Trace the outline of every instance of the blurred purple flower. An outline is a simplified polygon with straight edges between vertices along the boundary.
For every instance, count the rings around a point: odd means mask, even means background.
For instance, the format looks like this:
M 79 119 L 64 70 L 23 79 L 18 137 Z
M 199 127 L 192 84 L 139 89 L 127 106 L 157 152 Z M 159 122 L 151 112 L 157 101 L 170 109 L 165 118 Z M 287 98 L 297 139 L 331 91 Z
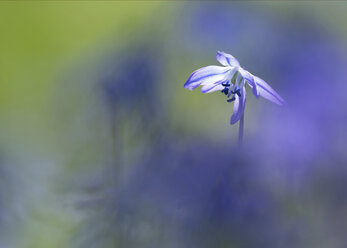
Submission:
M 242 68 L 236 58 L 229 54 L 222 52 L 217 52 L 216 59 L 224 66 L 209 66 L 201 68 L 192 73 L 184 85 L 186 89 L 192 90 L 201 85 L 201 93 L 208 93 L 216 91 L 220 91 L 225 94 L 229 99 L 226 101 L 231 102 L 235 101 L 233 109 L 233 114 L 230 120 L 230 124 L 235 124 L 243 115 L 246 103 L 246 91 L 245 86 L 246 82 L 253 90 L 253 94 L 257 97 L 261 96 L 266 99 L 279 105 L 284 105 L 285 102 L 265 81 Z
M 285 228 L 289 228 L 287 224 L 283 226 L 276 220 L 281 217 L 276 208 L 272 193 L 268 191 L 255 170 L 251 160 L 245 158 L 241 154 L 233 156 L 232 162 L 224 157 L 230 156 L 229 148 L 224 144 L 214 145 L 205 140 L 197 140 L 185 145 L 170 144 L 173 142 L 163 142 L 155 144 L 151 148 L 151 156 L 142 160 L 131 168 L 128 173 L 126 179 L 118 182 L 112 179 L 113 184 L 105 193 L 104 200 L 97 203 L 96 219 L 91 219 L 87 226 L 86 232 L 100 231 L 100 235 L 93 239 L 92 235 L 85 235 L 87 240 L 88 244 L 95 243 L 92 247 L 102 247 L 101 243 L 109 237 L 120 247 L 169 247 L 173 244 L 177 247 L 217 247 L 220 242 L 227 244 L 239 243 L 244 247 L 254 247 L 257 243 L 266 248 L 285 237 Z
M 158 75 L 160 62 L 150 46 L 145 46 L 137 49 L 133 47 L 125 49 L 127 53 L 121 53 L 116 55 L 116 61 L 107 65 L 101 81 L 102 93 L 108 105 L 112 108 L 112 112 L 114 112 L 114 108 L 124 108 L 130 111 L 140 108 L 147 114 L 153 113 L 153 111 L 158 82 Z M 144 49 L 147 52 L 143 52 Z

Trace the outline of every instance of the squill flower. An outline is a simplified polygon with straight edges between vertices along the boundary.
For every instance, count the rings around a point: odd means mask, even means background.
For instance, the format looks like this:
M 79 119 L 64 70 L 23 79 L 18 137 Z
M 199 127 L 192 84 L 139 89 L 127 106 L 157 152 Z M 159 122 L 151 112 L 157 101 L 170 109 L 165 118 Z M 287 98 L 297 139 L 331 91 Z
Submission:
M 246 84 L 251 88 L 253 93 L 257 98 L 260 96 L 270 101 L 279 105 L 284 105 L 285 101 L 263 80 L 242 68 L 236 58 L 229 54 L 222 52 L 218 52 L 216 58 L 222 66 L 217 66 L 213 65 L 201 68 L 192 73 L 184 85 L 186 89 L 192 90 L 201 85 L 201 93 L 208 93 L 216 91 L 220 91 L 228 97 L 227 102 L 234 102 L 233 113 L 230 120 L 230 124 L 234 124 L 240 120 L 242 121 L 246 103 Z M 240 124 L 240 130 L 241 128 L 241 122 Z M 243 129 L 243 122 L 242 127 Z

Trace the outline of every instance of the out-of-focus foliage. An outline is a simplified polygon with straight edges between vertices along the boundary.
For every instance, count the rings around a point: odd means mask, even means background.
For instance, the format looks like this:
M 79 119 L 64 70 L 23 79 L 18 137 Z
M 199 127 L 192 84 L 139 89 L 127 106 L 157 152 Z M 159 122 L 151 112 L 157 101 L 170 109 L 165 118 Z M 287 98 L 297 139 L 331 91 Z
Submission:
M 214 3 L 194 2 L 178 3 L 137 1 L 132 2 L 0 2 L 0 119 L 2 124 L 0 150 L 0 246 L 5 247 L 280 247 L 345 247 L 347 197 L 344 191 L 346 171 L 346 86 L 344 82 L 347 57 L 346 2 L 256 2 Z M 220 93 L 205 95 L 183 89 L 183 84 L 191 72 L 197 68 L 216 63 L 213 57 L 218 49 L 236 56 L 245 67 L 270 83 L 288 103 L 288 107 L 280 108 L 260 99 L 249 98 L 246 109 L 245 148 L 242 152 L 235 147 L 237 127 L 227 124 L 233 107 Z

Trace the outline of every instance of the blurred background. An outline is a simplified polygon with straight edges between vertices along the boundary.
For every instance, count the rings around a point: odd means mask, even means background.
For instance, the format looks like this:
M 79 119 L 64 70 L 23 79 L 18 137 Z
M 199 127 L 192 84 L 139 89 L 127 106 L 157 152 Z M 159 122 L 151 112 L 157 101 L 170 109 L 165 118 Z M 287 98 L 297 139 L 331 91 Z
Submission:
M 347 2 L 274 2 L 162 2 L 158 1 L 110 2 L 4 2 L 0 3 L 0 216 L 0 248 L 74 247 L 107 248 L 115 247 L 125 248 L 258 247 L 333 248 L 346 247 L 347 217 L 347 129 L 346 67 L 347 63 Z M 193 70 L 209 65 L 218 65 L 215 56 L 218 50 L 233 54 L 247 70 L 267 81 L 289 104 L 281 107 L 248 94 L 245 119 L 244 152 L 237 149 L 237 125 L 229 126 L 232 106 L 220 92 L 205 95 L 196 90 L 192 92 L 182 87 Z

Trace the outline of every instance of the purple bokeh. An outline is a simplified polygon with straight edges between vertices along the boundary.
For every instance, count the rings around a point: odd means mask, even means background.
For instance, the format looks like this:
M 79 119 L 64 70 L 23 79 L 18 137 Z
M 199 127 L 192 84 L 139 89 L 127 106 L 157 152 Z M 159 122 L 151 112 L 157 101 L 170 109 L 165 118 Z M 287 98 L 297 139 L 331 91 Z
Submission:
M 294 19 L 278 19 L 265 11 L 253 9 L 237 4 L 203 4 L 198 8 L 187 7 L 180 15 L 180 24 L 173 29 L 172 36 L 182 36 L 180 42 L 171 45 L 193 57 L 205 50 L 223 50 L 234 54 L 251 71 L 263 78 L 285 99 L 288 105 L 282 108 L 275 108 L 263 101 L 255 100 L 257 105 L 248 105 L 245 109 L 254 107 L 257 114 L 245 120 L 255 122 L 256 130 L 247 136 L 247 125 L 245 148 L 239 151 L 231 142 L 213 142 L 201 134 L 200 138 L 188 136 L 190 142 L 183 142 L 182 135 L 167 127 L 170 115 L 150 108 L 162 104 L 156 93 L 166 85 L 157 78 L 165 78 L 163 70 L 155 70 L 163 59 L 160 54 L 136 57 L 138 53 L 130 47 L 125 59 L 119 60 L 115 72 L 101 84 L 113 115 L 122 110 L 136 115 L 133 110 L 140 110 L 135 122 L 141 120 L 145 124 L 130 132 L 137 133 L 149 132 L 152 136 L 141 136 L 146 148 L 139 159 L 130 163 L 115 161 L 113 165 L 113 173 L 124 177 L 108 186 L 103 201 L 99 202 L 100 210 L 90 221 L 87 226 L 93 225 L 101 234 L 90 242 L 98 243 L 106 236 L 121 247 L 313 247 L 320 243 L 340 246 L 346 239 L 343 231 L 346 224 L 338 222 L 338 214 L 343 213 L 347 198 L 343 191 L 347 170 L 340 164 L 346 164 L 345 146 L 347 117 L 344 76 L 347 58 L 342 42 L 332 32 L 321 28 L 303 15 L 299 15 Z M 313 229 L 322 222 L 328 227 Z M 144 82 L 138 88 L 131 81 Z M 130 117 L 122 116 L 130 122 L 135 120 Z M 124 176 L 120 168 L 128 168 Z M 158 114 L 142 116 L 143 112 Z M 328 239 L 334 232 L 334 242 Z M 124 136 L 119 129 L 115 135 Z

